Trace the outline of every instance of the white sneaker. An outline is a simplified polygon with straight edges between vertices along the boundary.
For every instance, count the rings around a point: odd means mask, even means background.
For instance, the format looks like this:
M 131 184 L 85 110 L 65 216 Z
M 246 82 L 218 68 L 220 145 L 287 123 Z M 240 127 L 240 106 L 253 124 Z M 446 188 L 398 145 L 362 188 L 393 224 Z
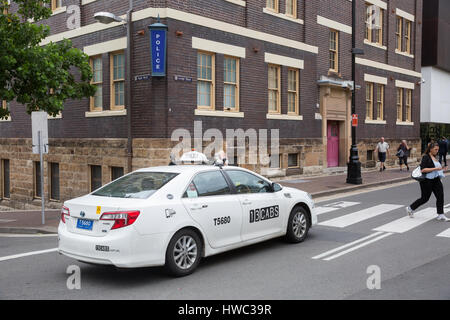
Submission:
M 443 214 L 439 214 L 437 218 L 438 222 L 439 221 L 449 222 L 450 220 L 450 219 L 449 219 Z
M 410 218 L 414 218 L 414 214 L 412 209 L 408 206 L 407 208 L 406 206 L 406 211 L 407 213 Z

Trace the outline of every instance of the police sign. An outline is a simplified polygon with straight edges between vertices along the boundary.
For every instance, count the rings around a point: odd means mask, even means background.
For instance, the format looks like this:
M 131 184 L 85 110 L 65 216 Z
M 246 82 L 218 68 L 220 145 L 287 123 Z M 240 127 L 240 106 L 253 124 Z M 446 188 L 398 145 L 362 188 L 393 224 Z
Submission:
M 167 26 L 159 22 L 158 18 L 158 22 L 153 24 L 149 26 L 150 33 L 151 53 L 152 75 L 154 77 L 162 77 L 166 76 L 166 59 L 167 37 Z

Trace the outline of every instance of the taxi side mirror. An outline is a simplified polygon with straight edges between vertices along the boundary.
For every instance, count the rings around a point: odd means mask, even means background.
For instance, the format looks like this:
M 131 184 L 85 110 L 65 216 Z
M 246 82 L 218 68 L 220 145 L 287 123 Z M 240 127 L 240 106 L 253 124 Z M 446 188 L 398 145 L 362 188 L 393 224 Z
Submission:
M 277 192 L 282 190 L 282 186 L 280 184 L 276 183 L 272 183 L 272 188 L 273 192 Z

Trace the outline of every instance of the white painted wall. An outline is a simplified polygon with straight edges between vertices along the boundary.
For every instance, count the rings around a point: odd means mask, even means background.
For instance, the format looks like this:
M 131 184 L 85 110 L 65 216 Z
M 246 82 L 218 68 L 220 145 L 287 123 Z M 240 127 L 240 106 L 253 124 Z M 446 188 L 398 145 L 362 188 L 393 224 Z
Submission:
M 445 123 L 450 124 L 450 73 L 446 72 L 434 67 L 422 67 L 422 77 L 426 82 L 421 87 L 421 123 Z

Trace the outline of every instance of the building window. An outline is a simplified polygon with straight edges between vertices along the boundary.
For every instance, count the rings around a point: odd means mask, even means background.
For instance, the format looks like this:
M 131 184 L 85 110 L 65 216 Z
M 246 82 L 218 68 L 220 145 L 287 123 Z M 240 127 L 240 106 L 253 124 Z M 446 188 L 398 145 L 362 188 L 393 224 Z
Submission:
M 102 93 L 103 85 L 102 87 L 103 79 L 103 72 L 102 57 L 98 56 L 90 59 L 93 75 L 92 84 L 96 86 L 97 89 L 94 97 L 89 98 L 91 99 L 90 110 L 93 111 L 102 111 L 103 107 L 103 98 Z
M 412 91 L 411 89 L 407 89 L 406 91 L 405 116 L 405 121 L 410 122 L 412 122 Z
M 62 7 L 62 0 L 51 0 L 51 8 L 53 11 Z
M 366 119 L 369 120 L 373 120 L 373 91 L 374 87 L 373 83 L 366 82 Z
M 380 9 L 378 10 L 379 14 L 378 18 L 379 23 L 377 27 L 375 29 L 375 42 L 379 44 L 379 45 L 383 45 L 383 30 L 384 10 Z
M 215 73 L 215 58 L 214 54 L 210 53 L 203 52 L 199 52 L 197 56 L 197 104 L 198 108 L 209 109 L 214 109 L 214 103 Z
M 111 181 L 113 181 L 123 176 L 124 174 L 124 168 L 122 167 L 111 167 Z
M 289 17 L 297 18 L 297 0 L 286 0 L 286 15 L 291 16 Z
M 266 3 L 266 8 L 267 8 L 273 11 L 278 12 L 279 10 L 279 0 L 267 0 Z
M 231 57 L 224 57 L 224 109 L 230 111 L 239 111 L 239 59 Z
M 90 168 L 90 188 L 91 192 L 101 187 L 102 185 L 102 167 L 97 165 L 91 165 Z
M 299 113 L 299 106 L 298 108 L 299 100 L 299 70 L 297 69 L 288 69 L 288 114 L 293 114 L 298 115 Z
M 1 103 L 0 108 L 2 108 L 8 110 L 10 107 L 10 103 L 4 100 L 2 100 Z M 2 120 L 8 120 L 10 119 L 10 116 L 7 117 Z M 0 119 L 1 122 L 2 119 Z
M 337 72 L 338 72 L 338 49 L 339 51 L 338 42 L 338 37 L 339 33 L 338 32 L 334 30 L 330 30 L 329 45 L 329 67 L 330 71 Z
M 405 23 L 405 49 L 406 53 L 411 54 L 411 31 L 412 25 L 411 21 L 406 20 Z
M 269 168 L 276 169 L 277 169 L 281 168 L 282 160 L 282 155 L 280 154 L 276 155 L 277 154 L 273 155 L 268 156 L 270 157 Z M 274 160 L 278 160 L 278 164 L 276 161 L 271 161 Z
M 297 153 L 289 153 L 288 156 L 288 168 L 295 168 L 299 167 L 299 160 L 298 162 L 299 154 Z
M 10 197 L 10 163 L 9 159 L 2 159 L 0 163 L 0 180 L 1 184 L 0 187 L 1 195 L 0 193 L 0 198 L 5 199 L 9 199 Z
M 398 51 L 402 51 L 402 36 L 403 22 L 402 18 L 397 16 L 396 21 L 396 48 Z
M 50 163 L 50 199 L 53 200 L 60 200 L 60 181 L 59 176 L 60 178 L 59 171 L 59 164 L 57 163 Z
M 8 0 L 7 3 L 7 5 L 4 9 L 3 14 L 6 15 L 9 13 L 10 0 Z
M 374 160 L 374 150 L 367 150 L 367 161 L 370 161 Z
M 383 120 L 384 118 L 384 85 L 377 84 L 377 120 Z
M 280 89 L 281 85 L 280 81 L 281 67 L 276 65 L 269 65 L 268 68 L 268 108 L 269 113 L 280 113 L 280 105 L 281 101 L 280 94 Z
M 123 52 L 111 54 L 111 59 L 110 63 L 111 69 L 111 110 L 120 110 L 124 109 L 125 101 L 125 56 Z
M 368 42 L 375 43 L 380 44 L 378 45 L 383 45 L 383 34 L 384 14 L 384 10 L 376 6 L 366 2 L 366 22 L 365 38 Z
M 372 5 L 367 3 L 366 4 L 366 20 L 365 39 L 369 41 L 370 42 L 372 42 Z
M 42 194 L 41 193 L 41 179 L 40 162 L 34 162 L 34 198 L 41 198 Z
M 403 89 L 401 88 L 397 88 L 397 121 L 401 122 L 402 120 L 403 122 Z

